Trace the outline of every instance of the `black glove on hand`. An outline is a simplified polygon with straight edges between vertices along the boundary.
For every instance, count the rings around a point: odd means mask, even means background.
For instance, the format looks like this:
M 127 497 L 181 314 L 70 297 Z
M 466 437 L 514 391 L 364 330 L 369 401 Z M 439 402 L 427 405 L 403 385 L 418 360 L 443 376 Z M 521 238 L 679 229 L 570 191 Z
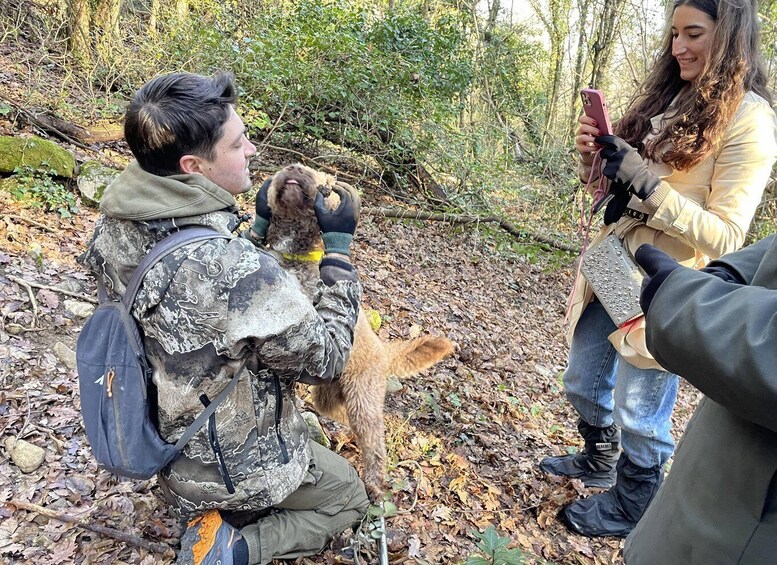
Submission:
M 316 197 L 315 212 L 322 235 L 325 253 L 338 253 L 346 255 L 350 255 L 350 247 L 358 222 L 360 210 L 360 197 L 353 187 L 345 183 L 337 182 L 332 189 L 340 196 L 340 204 L 334 211 L 326 208 L 323 195 L 319 192 Z
M 714 264 L 703 268 L 699 271 L 710 274 L 719 278 L 726 282 L 743 285 L 747 284 L 738 272 L 731 270 L 731 268 L 725 265 L 719 264 Z
M 263 242 L 266 236 L 267 229 L 271 219 L 271 211 L 268 204 L 268 190 L 272 180 L 272 176 L 264 181 L 256 195 L 255 204 L 255 219 L 252 228 L 259 240 Z
M 675 259 L 659 249 L 649 244 L 643 244 L 636 251 L 634 255 L 635 260 L 642 268 L 646 274 L 642 283 L 640 299 L 640 305 L 644 313 L 647 314 L 651 303 L 659 287 L 673 271 L 681 266 Z
M 630 191 L 642 200 L 647 199 L 659 186 L 660 180 L 657 176 L 649 171 L 647 165 L 637 151 L 633 147 L 617 136 L 608 135 L 596 137 L 594 142 L 603 147 L 599 153 L 606 163 L 602 172 L 604 176 L 613 181 L 626 185 Z
M 626 185 L 615 181 L 611 181 L 608 193 L 613 195 L 611 199 L 606 206 L 604 216 L 604 223 L 607 225 L 617 222 L 622 216 L 626 209 L 631 198 L 631 193 Z

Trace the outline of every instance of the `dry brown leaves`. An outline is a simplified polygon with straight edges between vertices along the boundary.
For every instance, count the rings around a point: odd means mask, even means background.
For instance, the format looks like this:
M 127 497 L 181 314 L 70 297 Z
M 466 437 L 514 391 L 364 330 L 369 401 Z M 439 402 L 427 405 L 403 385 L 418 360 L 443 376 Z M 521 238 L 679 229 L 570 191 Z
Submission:
M 403 339 L 424 332 L 443 334 L 458 342 L 458 355 L 405 383 L 402 391 L 387 398 L 387 440 L 392 498 L 400 512 L 388 525 L 406 534 L 406 545 L 392 555 L 392 563 L 461 563 L 476 550 L 474 533 L 492 525 L 526 554 L 526 563 L 620 563 L 620 540 L 593 540 L 569 534 L 554 516 L 562 505 L 587 492 L 579 482 L 544 476 L 535 466 L 542 457 L 578 444 L 572 411 L 563 396 L 559 378 L 566 354 L 562 323 L 566 293 L 572 281 L 571 263 L 561 270 L 530 262 L 518 253 L 497 252 L 494 242 L 474 229 L 438 224 L 363 218 L 353 254 L 364 285 L 364 303 L 383 315 L 382 338 Z M 71 224 L 33 211 L 14 209 L 4 200 L 0 228 L 0 436 L 19 436 L 46 449 L 46 462 L 35 472 L 24 475 L 2 454 L 0 458 L 0 503 L 13 499 L 31 502 L 152 541 L 175 545 L 180 529 L 164 504 L 155 482 L 120 481 L 95 466 L 80 422 L 76 374 L 51 353 L 57 341 L 73 348 L 82 321 L 67 313 L 57 292 L 35 290 L 35 313 L 27 289 L 9 280 L 9 275 L 51 286 L 65 282 L 91 296 L 94 286 L 73 260 L 81 252 L 96 215 L 87 210 Z M 16 563 L 165 563 L 159 555 L 66 524 L 0 505 L 0 559 Z M 337 449 L 358 465 L 358 452 L 346 430 L 326 422 Z M 682 429 L 697 397 L 683 386 L 676 416 L 676 429 Z M 304 563 L 337 563 L 334 551 L 328 550 Z M 41 247 L 39 262 L 28 250 L 34 241 Z M 52 232 L 25 220 L 42 223 Z

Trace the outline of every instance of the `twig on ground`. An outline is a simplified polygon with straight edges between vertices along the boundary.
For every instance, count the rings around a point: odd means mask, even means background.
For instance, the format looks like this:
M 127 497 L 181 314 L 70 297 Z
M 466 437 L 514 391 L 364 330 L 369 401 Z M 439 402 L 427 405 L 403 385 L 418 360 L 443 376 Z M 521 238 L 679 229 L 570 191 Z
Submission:
M 89 531 L 156 553 L 162 554 L 166 557 L 170 558 L 174 557 L 174 550 L 169 546 L 162 543 L 150 542 L 128 533 L 112 528 L 84 522 L 81 518 L 67 514 L 59 513 L 39 505 L 22 501 L 10 500 L 8 504 L 18 509 L 34 512 L 62 522 L 70 523 Z
M 31 405 L 29 395 L 27 391 L 25 391 L 25 396 L 27 404 L 27 416 L 23 424 L 21 429 L 17 435 L 18 438 L 21 438 L 23 433 L 27 426 L 30 421 L 31 411 Z
M 423 469 L 417 461 L 411 460 L 405 460 L 399 461 L 396 465 L 397 467 L 408 466 L 415 466 L 421 475 L 423 475 Z M 408 514 L 412 512 L 418 502 L 418 485 L 417 483 L 413 495 L 413 501 L 411 505 L 407 510 L 397 511 L 397 514 Z
M 38 313 L 38 309 L 37 302 L 34 296 L 32 289 L 33 285 L 22 279 L 15 277 L 11 275 L 6 275 L 9 279 L 24 287 L 27 291 L 32 304 L 33 312 L 33 318 L 30 330 L 31 329 L 35 328 Z
M 495 216 L 487 216 L 483 217 L 454 214 L 413 211 L 393 208 L 380 208 L 370 207 L 362 209 L 362 213 L 371 216 L 407 219 L 441 221 L 451 223 L 465 224 L 478 223 L 496 223 L 503 229 L 515 237 L 529 237 L 540 243 L 573 253 L 579 253 L 580 248 L 553 239 L 544 235 L 520 229 L 503 219 Z
M 8 214 L 2 214 L 6 218 L 21 221 L 44 230 L 50 233 L 58 233 L 56 229 L 50 227 L 44 224 L 31 219 L 20 216 Z
M 98 300 L 84 295 L 63 289 L 43 284 L 26 281 L 20 278 L 10 275 L 6 275 L 10 280 L 28 288 L 33 287 L 41 289 L 49 290 L 70 296 L 94 304 L 99 304 Z

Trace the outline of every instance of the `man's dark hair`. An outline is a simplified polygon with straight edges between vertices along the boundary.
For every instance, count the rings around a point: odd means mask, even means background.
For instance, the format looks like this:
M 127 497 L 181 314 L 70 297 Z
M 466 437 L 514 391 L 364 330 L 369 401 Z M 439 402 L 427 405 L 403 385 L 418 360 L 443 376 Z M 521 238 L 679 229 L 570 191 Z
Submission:
M 212 161 L 215 157 L 215 145 L 223 135 L 223 127 L 230 115 L 230 107 L 236 104 L 236 90 L 231 73 L 218 73 L 211 77 L 187 73 L 172 73 L 154 78 L 140 88 L 126 111 L 124 128 L 125 138 L 134 156 L 145 171 L 160 176 L 167 176 L 182 173 L 179 163 L 181 157 L 188 154 L 196 155 Z

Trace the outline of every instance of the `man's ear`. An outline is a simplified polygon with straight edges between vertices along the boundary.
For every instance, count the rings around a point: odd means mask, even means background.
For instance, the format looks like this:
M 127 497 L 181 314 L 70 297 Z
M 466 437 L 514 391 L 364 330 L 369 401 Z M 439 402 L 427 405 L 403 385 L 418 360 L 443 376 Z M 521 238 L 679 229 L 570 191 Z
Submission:
M 179 167 L 184 174 L 196 173 L 197 174 L 204 174 L 204 164 L 202 158 L 194 155 L 187 154 L 182 156 L 179 160 Z

